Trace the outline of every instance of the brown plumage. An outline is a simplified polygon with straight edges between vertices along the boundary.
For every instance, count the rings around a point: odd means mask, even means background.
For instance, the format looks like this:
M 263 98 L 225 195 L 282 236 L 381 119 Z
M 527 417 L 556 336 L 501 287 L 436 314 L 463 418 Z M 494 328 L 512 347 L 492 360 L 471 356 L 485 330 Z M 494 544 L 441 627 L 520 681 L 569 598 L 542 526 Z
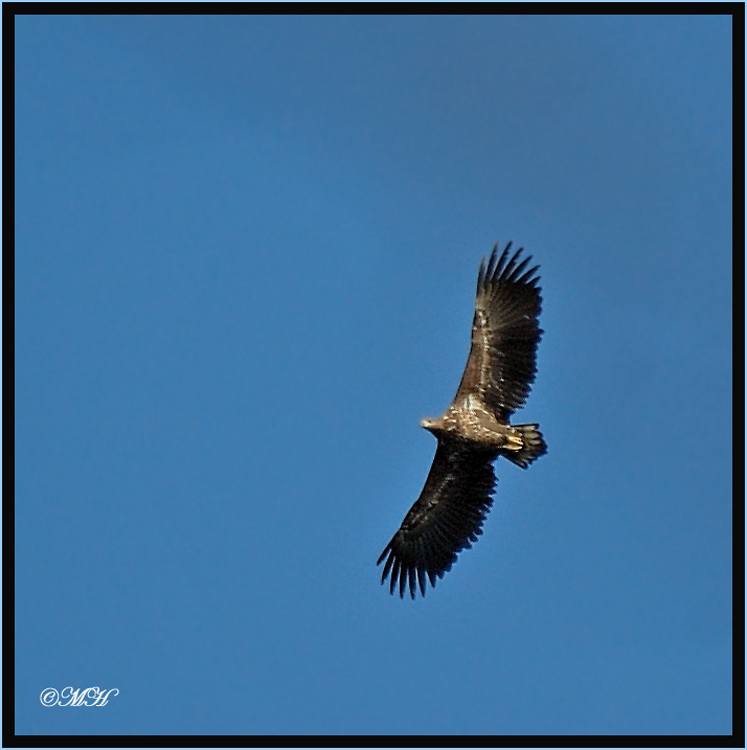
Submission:
M 386 560 L 381 583 L 390 575 L 390 593 L 398 589 L 402 598 L 408 586 L 414 600 L 418 586 L 425 596 L 427 578 L 433 586 L 453 565 L 459 552 L 476 541 L 491 505 L 495 481 L 492 462 L 501 455 L 524 469 L 546 452 L 546 446 L 537 424 L 509 425 L 509 417 L 525 403 L 536 375 L 536 349 L 542 333 L 538 323 L 541 306 L 538 266 L 526 270 L 532 256 L 520 260 L 521 248 L 509 258 L 510 241 L 498 259 L 495 246 L 488 262 L 483 258 L 479 269 L 470 355 L 455 398 L 441 418 L 421 420 L 421 425 L 436 436 L 438 445 L 431 469 L 422 492 L 376 564 Z

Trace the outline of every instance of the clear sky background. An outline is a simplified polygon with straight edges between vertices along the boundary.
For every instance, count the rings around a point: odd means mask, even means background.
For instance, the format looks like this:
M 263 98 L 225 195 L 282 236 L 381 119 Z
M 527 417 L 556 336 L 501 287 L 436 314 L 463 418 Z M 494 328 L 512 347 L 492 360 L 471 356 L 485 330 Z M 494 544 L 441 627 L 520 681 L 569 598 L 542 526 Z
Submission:
M 46 17 L 20 17 L 16 30 L 16 365 L 16 728 L 19 733 L 729 733 L 731 729 L 731 25 L 729 17 Z M 481 256 L 511 239 L 540 263 L 544 301 L 536 385 L 517 421 L 539 421 L 550 450 L 526 472 L 499 458 L 496 498 L 483 537 L 423 599 L 401 601 L 381 585 L 376 560 L 422 488 L 436 444 L 417 422 L 442 413 L 455 393 L 467 357 L 475 282 Z M 44 708 L 39 693 L 68 686 L 120 690 L 105 708 Z

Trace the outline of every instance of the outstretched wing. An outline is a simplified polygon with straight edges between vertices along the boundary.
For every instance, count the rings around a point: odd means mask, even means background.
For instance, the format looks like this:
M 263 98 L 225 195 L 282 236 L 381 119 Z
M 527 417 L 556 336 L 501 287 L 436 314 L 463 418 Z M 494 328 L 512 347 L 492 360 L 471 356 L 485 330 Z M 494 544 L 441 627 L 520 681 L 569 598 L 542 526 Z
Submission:
M 537 286 L 539 279 L 535 274 L 539 266 L 525 270 L 532 256 L 519 261 L 522 247 L 509 258 L 510 241 L 498 260 L 496 253 L 499 245 L 495 246 L 488 262 L 483 258 L 479 271 L 472 334 L 472 344 L 466 367 L 456 395 L 455 401 L 475 393 L 495 414 L 499 421 L 506 422 L 511 414 L 524 404 L 536 375 L 536 349 L 542 333 L 538 321 L 541 308 L 541 289 Z
M 490 508 L 495 481 L 492 463 L 496 453 L 476 450 L 447 441 L 440 440 L 430 472 L 420 496 L 407 514 L 401 526 L 379 558 L 377 565 L 386 559 L 382 577 L 382 584 L 390 574 L 390 592 L 394 593 L 399 583 L 399 593 L 402 598 L 408 584 L 414 600 L 418 583 L 424 597 L 427 576 L 432 586 L 450 569 L 460 551 L 471 546 L 481 532 L 481 526 Z

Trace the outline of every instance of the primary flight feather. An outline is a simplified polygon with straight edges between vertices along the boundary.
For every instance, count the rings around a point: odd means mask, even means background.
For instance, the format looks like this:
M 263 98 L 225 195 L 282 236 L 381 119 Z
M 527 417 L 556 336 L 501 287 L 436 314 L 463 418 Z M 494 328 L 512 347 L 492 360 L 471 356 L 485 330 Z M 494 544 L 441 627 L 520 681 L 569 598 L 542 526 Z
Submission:
M 401 598 L 408 587 L 413 600 L 418 588 L 425 595 L 427 580 L 433 586 L 453 565 L 459 552 L 476 541 L 491 505 L 495 481 L 492 462 L 501 455 L 524 469 L 548 450 L 537 424 L 510 425 L 508 418 L 525 403 L 536 375 L 536 351 L 542 332 L 538 325 L 542 299 L 537 266 L 527 269 L 532 256 L 520 260 L 521 248 L 510 257 L 510 241 L 499 257 L 495 246 L 488 262 L 483 258 L 479 269 L 470 355 L 454 400 L 441 417 L 421 420 L 421 426 L 436 435 L 438 445 L 432 466 L 420 496 L 407 514 L 401 526 L 380 556 L 377 565 L 385 561 L 382 583 L 390 576 L 390 593 L 398 589 Z

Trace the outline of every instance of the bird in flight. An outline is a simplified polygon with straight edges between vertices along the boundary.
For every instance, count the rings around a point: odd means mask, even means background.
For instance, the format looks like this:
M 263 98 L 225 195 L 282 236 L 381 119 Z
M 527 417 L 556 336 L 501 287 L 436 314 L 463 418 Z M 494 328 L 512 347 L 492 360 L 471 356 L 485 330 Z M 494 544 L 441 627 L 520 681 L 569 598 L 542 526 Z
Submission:
M 510 425 L 510 416 L 525 403 L 536 375 L 536 349 L 542 333 L 538 321 L 542 302 L 537 266 L 527 269 L 532 256 L 521 259 L 522 247 L 510 256 L 510 241 L 498 258 L 496 244 L 488 261 L 483 258 L 478 275 L 471 347 L 465 370 L 453 402 L 441 417 L 423 419 L 420 424 L 437 438 L 438 444 L 433 462 L 422 492 L 378 560 L 377 565 L 385 561 L 382 583 L 390 576 L 390 594 L 398 588 L 401 598 L 408 587 L 413 600 L 419 587 L 425 597 L 427 578 L 432 586 L 450 570 L 459 552 L 476 542 L 492 503 L 495 481 L 493 462 L 500 455 L 524 469 L 548 450 L 538 424 Z

